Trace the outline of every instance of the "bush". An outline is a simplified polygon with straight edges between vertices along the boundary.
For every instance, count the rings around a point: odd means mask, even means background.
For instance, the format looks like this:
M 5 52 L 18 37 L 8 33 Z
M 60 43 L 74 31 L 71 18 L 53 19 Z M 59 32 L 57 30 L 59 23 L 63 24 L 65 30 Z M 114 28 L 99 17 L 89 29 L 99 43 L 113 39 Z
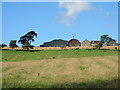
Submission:
M 8 46 L 5 44 L 0 44 L 0 48 L 3 48 Z
M 16 45 L 17 40 L 11 40 L 9 44 L 10 48 L 14 48 L 19 46 Z

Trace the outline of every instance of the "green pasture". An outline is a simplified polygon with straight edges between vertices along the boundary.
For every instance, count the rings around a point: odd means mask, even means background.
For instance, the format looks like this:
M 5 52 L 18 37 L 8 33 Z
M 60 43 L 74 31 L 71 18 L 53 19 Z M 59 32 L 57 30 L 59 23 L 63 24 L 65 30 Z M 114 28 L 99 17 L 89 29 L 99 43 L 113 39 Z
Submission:
M 3 60 L 2 67 L 2 76 L 3 74 L 2 81 L 2 85 L 4 89 L 7 88 L 57 88 L 117 88 L 118 86 L 118 54 L 119 50 L 96 50 L 84 49 L 80 49 L 78 50 L 46 50 L 38 51 L 33 50 L 27 51 L 6 50 L 2 50 L 2 62 Z
M 49 59 L 53 59 L 68 58 L 74 58 L 87 57 L 102 56 L 117 56 L 119 51 L 117 50 L 108 50 L 110 49 L 106 50 L 102 49 L 104 50 L 98 50 L 84 49 L 80 49 L 78 50 L 41 50 L 43 51 L 38 50 L 34 51 L 36 50 L 24 51 L 8 50 L 2 50 L 2 59 L 3 63 L 5 61 L 19 61 L 34 60 L 40 60 L 47 59 L 45 60 Z

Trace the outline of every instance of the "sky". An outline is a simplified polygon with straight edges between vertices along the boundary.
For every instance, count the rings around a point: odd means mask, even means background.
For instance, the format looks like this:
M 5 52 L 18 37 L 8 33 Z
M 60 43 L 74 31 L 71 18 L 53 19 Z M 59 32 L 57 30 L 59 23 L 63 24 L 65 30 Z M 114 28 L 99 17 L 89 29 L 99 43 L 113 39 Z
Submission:
M 95 40 L 100 40 L 100 36 L 103 35 L 107 34 L 114 39 L 118 41 L 118 3 L 116 2 L 81 2 L 77 3 L 73 2 L 3 2 L 2 5 L 2 43 L 9 45 L 10 40 L 19 40 L 21 36 L 25 35 L 27 32 L 31 31 L 35 31 L 38 35 L 38 36 L 32 44 L 33 45 L 38 46 L 44 43 L 55 39 L 59 39 L 68 40 L 68 41 L 73 38 L 73 34 L 74 34 L 76 39 L 77 39 L 81 42 L 87 39 L 88 40 L 90 41 Z M 17 43 L 18 46 L 21 46 L 21 44 Z

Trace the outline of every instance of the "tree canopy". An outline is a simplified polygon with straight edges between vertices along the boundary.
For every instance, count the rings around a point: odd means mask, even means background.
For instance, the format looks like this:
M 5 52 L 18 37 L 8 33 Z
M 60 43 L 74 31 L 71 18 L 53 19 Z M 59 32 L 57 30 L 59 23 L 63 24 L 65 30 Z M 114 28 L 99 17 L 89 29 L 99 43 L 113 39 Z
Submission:
M 116 42 L 116 40 L 111 38 L 112 37 L 107 37 L 110 35 L 102 35 L 101 37 L 101 41 L 104 41 L 104 44 L 108 44 L 107 45 L 112 41 Z
M 99 49 L 104 45 L 102 44 L 106 44 L 108 47 L 108 44 L 112 41 L 116 42 L 116 40 L 111 38 L 112 37 L 107 37 L 110 35 L 102 35 L 101 37 L 100 35 L 101 42 L 97 45 L 96 46 L 97 49 Z
M 20 37 L 20 40 L 17 42 L 22 44 L 23 45 L 21 46 L 25 48 L 26 46 L 26 49 L 35 47 L 29 44 L 32 44 L 30 43 L 34 41 L 34 37 L 38 38 L 37 37 L 37 33 L 34 32 L 36 31 L 31 31 L 26 34 Z

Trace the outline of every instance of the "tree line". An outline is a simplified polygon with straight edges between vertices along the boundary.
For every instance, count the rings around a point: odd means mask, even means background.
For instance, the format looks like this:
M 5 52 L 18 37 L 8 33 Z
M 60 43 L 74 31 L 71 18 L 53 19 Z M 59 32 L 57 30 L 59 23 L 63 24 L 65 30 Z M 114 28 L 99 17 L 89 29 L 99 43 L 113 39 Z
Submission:
M 35 31 L 31 31 L 22 36 L 20 38 L 18 41 L 18 43 L 22 44 L 22 48 L 25 49 L 30 50 L 28 49 L 33 49 L 33 47 L 35 46 L 31 45 L 31 41 L 32 43 L 34 41 L 34 37 L 38 38 L 37 37 L 37 33 Z M 17 40 L 11 40 L 9 44 L 9 47 L 12 48 L 18 47 L 16 44 Z M 2 48 L 7 46 L 8 45 L 2 44 L 0 46 Z
M 31 31 L 22 36 L 20 38 L 18 41 L 18 43 L 22 44 L 22 48 L 25 49 L 30 50 L 28 49 L 33 49 L 33 47 L 35 46 L 31 45 L 31 42 L 35 41 L 34 38 L 35 36 L 37 39 L 37 33 L 35 31 Z M 112 41 L 115 41 L 116 43 L 116 40 L 111 38 L 111 37 L 108 36 L 110 35 L 104 35 L 100 36 L 100 43 L 94 47 L 97 49 L 99 49 L 104 45 L 102 44 L 107 44 Z M 11 40 L 9 44 L 9 47 L 12 48 L 18 47 L 16 44 L 17 40 Z M 8 45 L 2 44 L 1 43 L 0 48 L 6 47 Z

